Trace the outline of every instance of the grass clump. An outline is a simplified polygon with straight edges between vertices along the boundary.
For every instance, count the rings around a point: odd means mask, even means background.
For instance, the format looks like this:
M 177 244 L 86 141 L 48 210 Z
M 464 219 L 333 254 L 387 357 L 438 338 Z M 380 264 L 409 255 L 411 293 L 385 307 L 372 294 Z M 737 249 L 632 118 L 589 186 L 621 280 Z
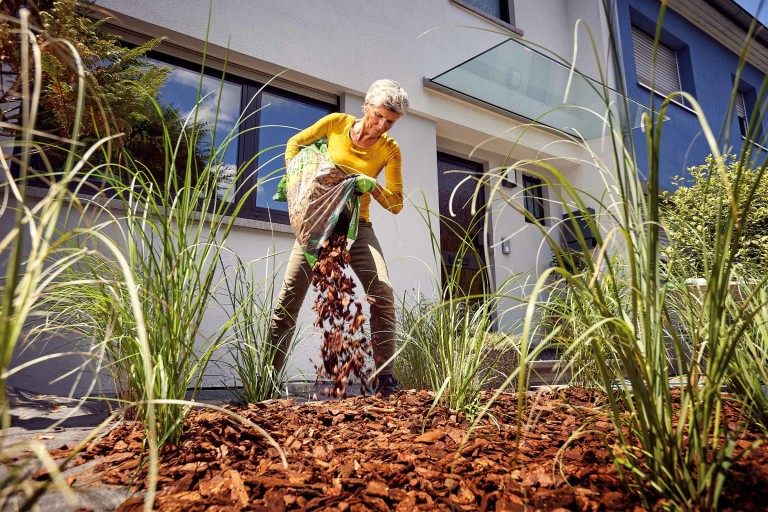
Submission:
M 469 226 L 461 226 L 424 206 L 419 210 L 431 234 L 433 251 L 440 276 L 433 276 L 437 292 L 434 297 L 427 297 L 418 292 L 402 295 L 398 312 L 398 355 L 395 368 L 396 375 L 407 388 L 428 389 L 436 392 L 435 404 L 440 403 L 453 411 L 474 417 L 482 405 L 481 392 L 499 381 L 496 368 L 503 357 L 518 349 L 514 338 L 499 333 L 496 318 L 500 295 L 490 293 L 488 268 L 483 266 L 473 271 L 463 270 L 461 262 L 467 257 L 482 261 L 474 242 L 477 223 L 483 222 L 483 214 L 475 215 Z M 436 219 L 440 229 L 452 230 L 460 242 L 453 261 L 445 261 L 441 255 L 437 227 L 432 224 Z
M 739 446 L 740 434 L 751 425 L 748 421 L 736 427 L 728 423 L 724 410 L 728 385 L 739 390 L 738 398 L 755 419 L 766 402 L 760 394 L 765 372 L 756 371 L 747 358 L 761 355 L 765 344 L 762 323 L 764 276 L 750 282 L 739 267 L 742 259 L 749 251 L 749 218 L 761 211 L 759 184 L 763 182 L 768 161 L 749 162 L 753 144 L 748 136 L 741 153 L 727 166 L 719 143 L 697 101 L 689 94 L 680 91 L 658 102 L 652 94 L 650 110 L 643 113 L 642 126 L 648 154 L 648 169 L 639 169 L 634 151 L 633 132 L 626 133 L 614 105 L 609 103 L 610 91 L 595 89 L 606 99 L 605 110 L 591 113 L 605 125 L 599 148 L 580 138 L 568 137 L 568 142 L 582 150 L 581 165 L 591 164 L 607 188 L 596 194 L 574 186 L 553 160 L 535 159 L 516 162 L 510 168 L 521 168 L 543 180 L 557 203 L 569 206 L 561 223 L 576 235 L 575 245 L 563 248 L 558 232 L 506 197 L 489 179 L 490 198 L 505 201 L 539 229 L 553 255 L 554 265 L 540 274 L 530 296 L 523 332 L 533 331 L 537 311 L 557 313 L 547 337 L 567 336 L 573 357 L 593 358 L 589 379 L 604 390 L 619 443 L 614 450 L 614 461 L 630 492 L 636 493 L 648 509 L 659 507 L 683 510 L 716 510 L 731 467 L 758 443 Z M 665 116 L 671 102 L 682 97 L 697 117 L 713 158 L 707 163 L 711 179 L 724 182 L 715 201 L 708 203 L 712 211 L 707 236 L 684 246 L 675 242 L 696 226 L 666 221 L 661 190 L 661 147 Z M 690 286 L 693 260 L 697 261 L 704 288 Z M 555 275 L 558 286 L 552 293 L 540 295 Z M 657 45 L 665 7 L 663 3 L 656 30 Z M 664 248 L 660 232 L 668 234 L 672 247 Z M 741 288 L 737 307 L 733 295 L 733 284 Z M 672 379 L 685 383 L 673 392 Z M 597 211 L 583 222 L 586 211 Z M 733 99 L 725 118 L 730 120 Z M 586 241 L 594 236 L 596 247 Z
M 576 269 L 574 276 L 580 279 L 584 278 L 591 283 L 589 291 L 577 289 L 567 283 L 567 279 L 557 279 L 547 288 L 548 298 L 541 306 L 541 321 L 538 328 L 551 336 L 551 346 L 555 349 L 562 364 L 561 372 L 569 374 L 569 384 L 589 388 L 602 388 L 603 384 L 594 350 L 606 351 L 598 356 L 606 362 L 616 361 L 616 355 L 611 344 L 602 341 L 610 337 L 609 331 L 599 325 L 602 318 L 602 311 L 594 305 L 584 293 L 606 297 L 610 301 L 616 301 L 610 306 L 615 310 L 622 310 L 628 303 L 629 290 L 626 289 L 626 276 L 603 272 L 598 268 L 593 268 L 594 275 L 588 276 L 589 268 L 586 264 L 580 269 Z M 616 261 L 613 268 L 620 268 L 620 262 Z M 618 293 L 614 295 L 610 293 L 615 287 Z M 619 283 L 614 282 L 616 278 L 620 279 Z
M 36 338 L 30 331 L 52 336 L 67 329 L 52 324 L 47 306 L 60 290 L 74 288 L 87 283 L 68 280 L 68 273 L 98 252 L 94 248 L 76 243 L 84 238 L 97 240 L 102 251 L 114 260 L 123 280 L 136 289 L 127 270 L 127 262 L 117 247 L 97 229 L 69 222 L 71 213 L 78 210 L 79 203 L 70 188 L 97 171 L 91 162 L 114 137 L 108 134 L 86 144 L 79 137 L 88 88 L 85 68 L 78 53 L 70 43 L 35 33 L 30 22 L 30 11 L 22 7 L 16 16 L 0 14 L 3 33 L 12 35 L 3 45 L 17 45 L 14 51 L 19 61 L 13 89 L 5 92 L 17 103 L 17 122 L 0 121 L 2 132 L 13 136 L 12 140 L 2 139 L 0 193 L 3 198 L 0 215 L 12 219 L 9 232 L 0 240 L 0 255 L 4 262 L 4 273 L 0 279 L 1 306 L 0 317 L 0 428 L 4 432 L 10 425 L 10 407 L 7 390 L 8 379 L 13 374 L 12 359 L 22 337 Z M 72 492 L 60 474 L 72 456 L 59 463 L 53 461 L 42 443 L 36 441 L 8 446 L 4 435 L 0 433 L 0 460 L 11 461 L 24 450 L 30 450 L 35 456 L 5 468 L 0 494 L 0 509 L 13 502 L 14 507 L 28 509 L 53 485 L 68 499 Z M 66 136 L 46 131 L 40 124 L 40 100 L 44 86 L 41 43 L 65 56 L 70 67 L 73 117 Z M 27 190 L 34 179 L 46 179 L 48 186 L 44 196 L 31 205 L 27 203 Z M 50 146 L 64 151 L 65 156 L 55 169 L 45 157 L 45 150 Z M 24 461 L 36 461 L 48 470 L 51 479 L 41 481 L 32 480 L 30 476 L 37 466 Z M 142 317 L 134 293 L 125 306 L 134 316 Z M 156 436 L 149 440 L 151 466 L 157 467 Z M 105 421 L 85 441 L 75 448 L 75 452 L 107 425 Z M 148 493 L 151 499 L 157 480 L 150 478 Z M 136 336 L 146 341 L 144 329 L 139 329 Z M 41 163 L 32 161 L 39 156 Z M 29 365 L 48 358 L 40 358 Z
M 238 257 L 238 264 L 234 269 L 232 279 L 226 281 L 226 288 L 229 301 L 224 309 L 231 310 L 232 328 L 232 336 L 227 345 L 227 351 L 232 360 L 232 368 L 243 387 L 235 392 L 238 401 L 245 403 L 256 402 L 282 397 L 287 381 L 285 366 L 278 372 L 273 365 L 274 358 L 280 348 L 272 343 L 270 326 L 274 309 L 275 291 L 275 272 L 267 273 L 267 277 L 260 281 L 255 278 L 255 271 L 252 265 L 245 265 Z M 295 334 L 287 349 L 286 360 L 298 342 Z

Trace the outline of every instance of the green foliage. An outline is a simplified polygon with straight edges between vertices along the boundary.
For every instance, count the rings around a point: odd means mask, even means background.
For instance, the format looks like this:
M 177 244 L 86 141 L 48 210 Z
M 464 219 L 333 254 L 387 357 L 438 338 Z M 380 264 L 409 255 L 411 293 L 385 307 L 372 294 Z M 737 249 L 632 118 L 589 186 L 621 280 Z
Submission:
M 473 417 L 479 408 L 480 393 L 492 378 L 496 365 L 494 360 L 488 361 L 491 355 L 496 360 L 512 347 L 496 343 L 491 334 L 495 302 L 490 296 L 478 302 L 469 297 L 460 296 L 447 299 L 431 300 L 417 295 L 410 304 L 404 297 L 400 311 L 404 321 L 400 329 L 399 344 L 403 350 L 395 370 L 406 386 L 436 391 L 438 400 L 451 410 Z
M 77 243 L 84 236 L 100 241 L 105 254 L 112 254 L 118 268 L 125 268 L 125 260 L 111 241 L 96 230 L 89 232 L 67 224 L 67 208 L 73 198 L 69 187 L 87 172 L 87 160 L 93 157 L 109 139 L 103 138 L 89 145 L 81 145 L 77 136 L 78 130 L 72 128 L 73 138 L 67 142 L 70 156 L 77 147 L 83 159 L 67 158 L 63 163 L 59 180 L 51 185 L 30 209 L 26 203 L 26 178 L 30 171 L 30 151 L 23 151 L 17 162 L 18 174 L 12 174 L 8 148 L 0 149 L 0 196 L 5 199 L 0 211 L 10 229 L 0 240 L 0 258 L 4 262 L 0 283 L 0 397 L 1 431 L 10 427 L 10 409 L 6 386 L 7 380 L 14 371 L 11 367 L 13 354 L 22 336 L 27 336 L 30 327 L 42 324 L 43 330 L 54 335 L 67 330 L 68 326 L 48 326 L 48 306 L 58 289 L 80 286 L 65 279 L 67 273 L 93 256 L 93 249 Z M 106 426 L 111 419 L 99 426 L 62 461 L 55 462 L 40 442 L 8 443 L 6 436 L 0 434 L 0 459 L 4 464 L 0 486 L 0 508 L 31 509 L 43 493 L 53 486 L 66 498 L 72 493 L 62 474 L 63 469 L 86 444 Z M 28 11 L 21 10 L 18 19 L 0 13 L 0 21 L 4 28 L 18 34 L 16 52 L 29 60 L 29 67 L 19 70 L 18 82 L 22 115 L 15 121 L 12 132 L 16 138 L 13 144 L 32 149 L 34 139 L 42 133 L 40 120 L 32 106 L 40 97 L 42 84 L 33 82 L 34 71 L 42 67 L 37 40 L 30 33 Z M 72 52 L 69 57 L 79 71 L 75 84 L 76 92 L 71 107 L 76 116 L 73 121 L 75 128 L 83 114 L 85 90 L 84 70 L 79 65 L 78 53 Z M 29 453 L 46 468 L 51 477 L 42 480 L 34 479 L 35 465 L 30 463 Z M 140 314 L 135 301 L 128 300 L 126 307 L 131 315 Z M 148 495 L 151 502 L 156 482 L 155 476 L 149 476 Z M 150 465 L 156 468 L 157 450 L 149 452 Z M 17 491 L 22 499 L 12 504 L 7 501 Z M 65 52 L 69 47 L 60 42 L 60 51 Z M 156 447 L 152 436 L 148 444 L 152 448 Z M 144 339 L 143 332 L 140 328 L 137 337 Z M 126 281 L 130 284 L 130 276 L 123 275 Z M 155 432 L 151 422 L 148 430 Z M 1 125 L 10 129 L 9 122 Z
M 584 243 L 583 233 L 577 232 L 584 272 L 574 265 L 571 249 L 565 249 L 551 227 L 527 215 L 550 245 L 556 264 L 540 274 L 536 286 L 541 290 L 554 273 L 562 283 L 574 309 L 567 318 L 582 329 L 573 342 L 591 344 L 601 386 L 605 391 L 618 442 L 613 451 L 615 465 L 631 492 L 638 494 L 647 509 L 715 510 L 733 464 L 764 440 L 746 442 L 741 436 L 751 424 L 730 424 L 724 410 L 726 386 L 732 386 L 754 419 L 765 406 L 763 373 L 757 373 L 749 360 L 763 353 L 765 330 L 762 325 L 764 274 L 755 280 L 743 272 L 744 259 L 757 253 L 742 250 L 751 238 L 749 221 L 760 216 L 765 194 L 758 192 L 765 177 L 765 162 L 756 165 L 754 176 L 745 171 L 752 144 L 748 139 L 730 171 L 720 155 L 720 146 L 697 101 L 687 93 L 674 93 L 675 100 L 682 97 L 696 115 L 713 156 L 708 174 L 728 185 L 717 195 L 726 207 L 707 205 L 717 212 L 706 242 L 701 236 L 690 245 L 704 254 L 701 277 L 706 286 L 690 286 L 691 253 L 679 250 L 669 251 L 664 261 L 659 226 L 669 231 L 697 228 L 669 222 L 662 214 L 660 146 L 671 96 L 659 101 L 652 95 L 649 111 L 643 113 L 643 134 L 648 152 L 648 168 L 638 169 L 632 138 L 636 132 L 625 131 L 620 117 L 615 117 L 608 105 L 593 114 L 605 120 L 605 137 L 593 148 L 588 140 L 568 139 L 586 155 L 581 161 L 594 162 L 607 189 L 597 195 L 575 187 L 555 162 L 541 160 L 516 162 L 510 168 L 538 167 L 554 201 L 578 212 L 593 207 L 601 224 L 588 226 L 598 242 L 596 251 Z M 529 310 L 548 305 L 534 289 L 528 304 Z M 503 191 L 493 189 L 488 200 L 505 199 Z M 524 330 L 533 328 L 534 314 L 525 318 Z M 672 377 L 685 383 L 673 394 Z M 733 296 L 734 282 L 742 290 L 738 303 Z M 663 3 L 656 30 L 659 35 L 665 7 Z M 557 328 L 547 335 L 557 337 Z
M 467 275 L 460 264 L 466 255 L 477 255 L 472 226 L 461 226 L 426 207 L 419 210 L 430 232 L 434 255 L 440 258 L 435 265 L 442 270 L 441 276 L 433 276 L 438 294 L 433 298 L 425 297 L 418 292 L 411 298 L 406 294 L 400 300 L 397 340 L 399 357 L 396 361 L 395 373 L 407 387 L 435 390 L 435 405 L 440 402 L 451 410 L 474 417 L 481 408 L 481 394 L 497 377 L 495 373 L 499 361 L 510 351 L 517 348 L 506 336 L 493 334 L 496 329 L 495 316 L 500 296 L 486 291 L 473 294 L 470 290 L 487 290 L 487 268 L 481 268 Z M 440 224 L 440 229 L 453 229 L 460 241 L 453 264 L 446 261 L 441 256 L 437 230 L 431 225 L 435 218 Z M 481 221 L 483 215 L 477 215 L 470 224 Z M 500 336 L 510 343 L 499 341 Z
M 753 317 L 741 318 L 749 321 L 734 325 L 734 329 L 743 330 L 742 338 L 743 342 L 736 347 L 728 378 L 729 387 L 740 399 L 745 408 L 755 422 L 762 426 L 763 430 L 768 432 L 768 289 L 763 279 L 744 279 L 734 291 L 728 303 L 729 315 L 733 318 L 740 318 L 738 310 L 742 308 L 745 298 L 751 297 L 757 306 Z
M 78 6 L 85 7 L 75 0 L 60 0 L 49 2 L 40 2 L 37 10 L 32 12 L 32 24 L 37 27 L 37 38 L 41 44 L 42 84 L 40 99 L 40 127 L 59 137 L 71 137 L 76 115 L 77 71 L 72 65 L 71 56 L 60 44 L 52 44 L 53 41 L 68 41 L 81 58 L 89 94 L 84 98 L 83 111 L 84 122 L 80 126 L 78 136 L 85 140 L 107 133 L 116 133 L 130 129 L 129 118 L 137 112 L 149 112 L 151 106 L 144 97 L 136 94 L 136 85 L 147 91 L 153 98 L 168 76 L 168 70 L 148 63 L 143 56 L 160 45 L 161 39 L 155 39 L 135 48 L 123 47 L 117 37 L 101 30 L 104 20 L 95 20 L 81 13 Z M 18 36 L 11 23 L 0 24 L 0 53 L 3 57 L 6 85 L 0 102 L 15 104 L 21 95 L 19 78 L 24 64 L 19 53 Z M 19 2 L 4 2 L 2 6 L 4 13 L 15 14 Z M 6 119 L 19 120 L 20 106 L 5 113 Z
M 710 156 L 704 164 L 689 169 L 686 177 L 677 177 L 674 184 L 678 188 L 668 196 L 663 213 L 664 226 L 671 244 L 667 251 L 680 264 L 685 263 L 690 269 L 691 277 L 703 276 L 711 266 L 717 244 L 715 238 L 726 226 L 732 211 L 737 212 L 734 221 L 742 226 L 742 233 L 738 239 L 733 239 L 734 262 L 737 268 L 745 267 L 764 272 L 768 270 L 768 180 L 761 179 L 763 172 L 748 167 L 749 158 L 741 159 L 735 155 L 727 155 L 718 160 Z
M 432 304 L 419 293 L 410 294 L 406 292 L 402 296 L 398 297 L 399 303 L 397 310 L 397 337 L 398 357 L 395 361 L 394 373 L 406 389 L 418 389 L 433 390 L 430 379 L 429 356 L 432 342 L 430 322 L 427 318 Z M 409 333 L 410 327 L 418 324 L 419 328 L 414 333 Z M 413 342 L 417 340 L 422 342 Z
M 123 248 L 126 261 L 122 269 L 116 261 L 93 259 L 72 270 L 68 278 L 84 283 L 79 288 L 61 287 L 56 298 L 60 318 L 78 318 L 77 327 L 84 337 L 102 341 L 123 400 L 129 404 L 137 404 L 139 417 L 147 428 L 156 428 L 158 445 L 177 442 L 191 406 L 184 401 L 190 389 L 194 398 L 201 385 L 203 375 L 216 351 L 224 346 L 233 318 L 209 332 L 202 327 L 222 282 L 220 262 L 238 213 L 253 190 L 236 190 L 239 177 L 258 155 L 235 170 L 231 180 L 222 181 L 222 173 L 229 170 L 223 162 L 228 145 L 237 138 L 238 126 L 212 149 L 210 158 L 201 168 L 195 155 L 183 150 L 185 140 L 191 148 L 208 132 L 193 118 L 175 140 L 167 123 L 177 123 L 178 117 L 174 110 L 168 122 L 163 118 L 164 108 L 153 101 L 153 105 L 165 128 L 162 132 L 163 176 L 159 182 L 142 162 L 134 159 L 124 149 L 120 163 L 108 162 L 98 167 L 100 177 L 113 202 L 121 202 L 122 217 L 111 217 L 99 226 L 102 233 L 110 233 L 114 245 Z M 231 203 L 218 199 L 223 191 L 229 197 L 241 197 L 237 203 Z M 222 191 L 222 183 L 227 183 L 228 190 Z M 135 314 L 136 303 L 141 314 Z M 130 278 L 120 278 L 126 272 Z
M 160 446 L 177 441 L 187 414 L 194 403 L 184 401 L 188 388 L 199 389 L 200 379 L 216 348 L 221 346 L 230 326 L 228 322 L 210 334 L 201 327 L 221 281 L 219 262 L 237 215 L 252 190 L 234 190 L 241 174 L 259 155 L 246 163 L 223 181 L 225 148 L 238 136 L 237 130 L 220 140 L 202 166 L 197 153 L 183 148 L 196 148 L 208 137 L 205 127 L 193 119 L 179 130 L 177 111 L 164 109 L 153 100 L 151 90 L 134 96 L 147 99 L 161 128 L 162 180 L 153 179 L 154 174 L 123 147 L 102 149 L 117 136 L 106 136 L 88 145 L 79 134 L 111 133 L 111 126 L 94 124 L 93 132 L 81 128 L 97 111 L 86 106 L 89 75 L 73 45 L 29 30 L 29 10 L 19 9 L 19 19 L 5 15 L 7 9 L 18 9 L 17 3 L 3 3 L 0 16 L 3 50 L 10 48 L 6 34 L 17 46 L 18 62 L 31 62 L 16 69 L 14 88 L 2 101 L 21 102 L 19 118 L 2 120 L 0 126 L 16 138 L 9 143 L 19 148 L 13 174 L 5 145 L 0 152 L 0 194 L 4 199 L 0 211 L 10 229 L 0 240 L 0 256 L 4 263 L 0 280 L 0 430 L 9 427 L 10 410 L 6 386 L 14 350 L 26 329 L 54 336 L 75 333 L 92 344 L 92 353 L 104 352 L 110 356 L 110 368 L 122 380 L 120 389 L 136 407 L 145 429 L 149 467 L 144 509 L 152 509 L 157 482 Z M 19 464 L 1 476 L 0 508 L 5 508 L 7 498 L 17 491 L 24 493 L 23 501 L 11 505 L 26 511 L 53 484 L 64 494 L 71 492 L 60 472 L 75 454 L 55 463 L 38 441 L 7 448 L 5 436 L 0 436 L 0 460 L 27 459 L 30 449 L 52 477 L 38 481 Z M 108 185 L 115 210 L 106 210 L 98 196 L 93 200 L 76 197 L 72 191 L 91 178 Z M 36 110 L 30 106 L 52 91 L 70 94 L 60 112 Z M 29 205 L 26 190 L 30 174 L 54 176 L 44 194 Z M 43 158 L 36 169 L 31 166 L 32 158 L 44 140 L 54 140 L 62 158 L 57 163 Z M 69 6 L 61 21 L 65 24 L 75 2 L 40 2 L 45 7 Z M 222 183 L 230 184 L 227 197 L 241 197 L 237 203 L 219 201 Z M 279 446 L 258 426 L 240 417 L 243 423 L 263 434 L 279 452 Z M 45 74 L 67 75 L 66 63 L 76 71 L 67 81 Z M 37 68 L 55 85 L 34 79 Z M 44 54 L 43 49 L 61 56 L 61 61 Z M 54 24 L 60 20 L 54 15 L 42 15 Z M 108 420 L 91 432 L 95 437 Z M 89 436 L 75 451 L 81 449 L 93 438 Z M 58 126 L 68 118 L 73 126 Z
M 129 266 L 137 283 L 153 366 L 148 375 L 140 363 L 134 335 L 135 323 L 143 320 L 125 316 L 125 292 L 109 291 L 110 303 L 117 320 L 103 321 L 107 326 L 116 321 L 128 335 L 123 338 L 124 343 L 114 347 L 114 363 L 126 377 L 133 397 L 147 401 L 146 387 L 152 387 L 154 396 L 164 399 L 183 400 L 190 388 L 196 396 L 204 372 L 216 350 L 223 346 L 231 320 L 212 332 L 203 330 L 204 318 L 221 283 L 219 263 L 238 212 L 249 196 L 249 191 L 244 191 L 239 202 L 233 205 L 219 200 L 222 162 L 228 144 L 235 139 L 234 132 L 213 149 L 211 158 L 203 168 L 198 168 L 193 154 L 181 161 L 178 154 L 179 142 L 170 138 L 166 130 L 165 143 L 165 178 L 162 187 L 146 176 L 146 166 L 129 159 L 121 172 L 128 172 L 132 179 L 127 185 L 122 179 L 111 182 L 115 196 L 123 202 L 125 216 L 115 221 L 122 227 L 119 245 L 126 247 Z M 148 407 L 154 407 L 160 431 L 160 443 L 175 443 L 179 437 L 189 408 L 176 402 L 152 406 L 148 403 L 139 408 L 141 416 L 146 422 Z M 192 124 L 190 145 L 195 146 L 195 137 L 205 136 L 195 130 Z M 228 186 L 234 198 L 237 178 Z M 248 162 L 235 172 L 235 179 L 244 172 Z M 199 211 L 207 212 L 202 222 Z
M 538 328 L 550 335 L 552 346 L 558 350 L 559 356 L 566 366 L 561 370 L 570 372 L 570 384 L 590 388 L 601 388 L 603 384 L 596 357 L 610 364 L 617 359 L 613 346 L 610 342 L 610 330 L 600 325 L 603 314 L 602 308 L 596 307 L 591 298 L 584 295 L 585 291 L 576 289 L 568 284 L 566 279 L 558 279 L 548 290 L 548 300 L 541 305 L 541 321 Z M 630 290 L 626 289 L 627 276 L 617 275 L 581 264 L 579 269 L 570 270 L 580 279 L 587 279 L 591 284 L 588 292 L 592 297 L 601 296 L 613 303 L 609 306 L 615 311 L 627 310 L 629 304 Z M 620 268 L 620 261 L 614 261 L 614 268 Z M 615 289 L 619 292 L 615 295 L 610 292 Z M 595 354 L 596 349 L 602 353 Z

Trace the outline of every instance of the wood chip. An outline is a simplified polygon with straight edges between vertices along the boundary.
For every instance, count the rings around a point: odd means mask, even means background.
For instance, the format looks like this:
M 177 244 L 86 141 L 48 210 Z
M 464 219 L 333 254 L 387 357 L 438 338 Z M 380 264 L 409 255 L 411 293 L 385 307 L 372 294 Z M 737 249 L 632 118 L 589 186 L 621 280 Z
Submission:
M 429 431 L 415 438 L 414 441 L 416 443 L 433 443 L 444 438 L 445 436 L 445 431 L 432 430 L 434 431 Z

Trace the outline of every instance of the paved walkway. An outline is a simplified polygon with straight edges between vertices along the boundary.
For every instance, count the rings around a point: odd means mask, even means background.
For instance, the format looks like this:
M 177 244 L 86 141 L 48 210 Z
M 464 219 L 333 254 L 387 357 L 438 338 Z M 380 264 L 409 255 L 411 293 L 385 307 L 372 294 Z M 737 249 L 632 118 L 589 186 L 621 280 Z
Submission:
M 9 387 L 8 391 L 10 403 L 11 421 L 11 427 L 2 433 L 6 443 L 33 440 L 49 441 L 48 437 L 55 437 L 56 444 L 66 439 L 68 444 L 78 438 L 67 436 L 68 432 L 78 432 L 84 429 L 91 430 L 111 416 L 112 410 L 109 401 L 92 399 L 84 400 L 77 400 L 64 397 L 36 393 L 16 388 Z M 48 446 L 52 443 L 44 443 Z
M 2 432 L 2 443 L 0 451 L 14 451 L 25 448 L 32 442 L 43 444 L 48 451 L 58 448 L 66 447 L 71 448 L 76 446 L 94 432 L 94 429 L 111 417 L 113 411 L 108 401 L 91 399 L 85 400 L 77 400 L 53 395 L 41 394 L 11 387 L 8 390 L 10 403 L 11 427 Z M 116 509 L 130 495 L 125 488 L 111 488 L 103 486 L 79 485 L 75 479 L 74 491 L 69 498 L 56 491 L 45 493 L 37 503 L 38 509 L 53 512 L 89 509 L 96 511 L 107 511 Z M 74 477 L 82 473 L 98 461 L 91 462 L 67 469 L 63 473 L 65 478 Z M 23 501 L 14 501 L 5 505 L 7 510 L 15 510 Z M 6 476 L 9 468 L 0 464 L 0 479 Z M 114 422 L 104 427 L 104 432 L 108 431 Z

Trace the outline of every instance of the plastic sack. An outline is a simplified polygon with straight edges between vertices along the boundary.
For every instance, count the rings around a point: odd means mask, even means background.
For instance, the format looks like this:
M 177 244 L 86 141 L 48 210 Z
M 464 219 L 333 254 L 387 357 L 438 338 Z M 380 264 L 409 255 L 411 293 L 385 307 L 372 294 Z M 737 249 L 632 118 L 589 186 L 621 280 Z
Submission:
M 334 230 L 346 235 L 348 242 L 356 238 L 359 219 L 360 203 L 360 196 L 355 193 L 355 175 L 347 174 L 338 169 L 328 153 L 327 142 L 323 140 L 303 148 L 290 162 L 285 175 L 281 180 L 273 200 L 287 200 L 290 223 L 310 265 L 314 265 L 322 245 L 330 236 Z

